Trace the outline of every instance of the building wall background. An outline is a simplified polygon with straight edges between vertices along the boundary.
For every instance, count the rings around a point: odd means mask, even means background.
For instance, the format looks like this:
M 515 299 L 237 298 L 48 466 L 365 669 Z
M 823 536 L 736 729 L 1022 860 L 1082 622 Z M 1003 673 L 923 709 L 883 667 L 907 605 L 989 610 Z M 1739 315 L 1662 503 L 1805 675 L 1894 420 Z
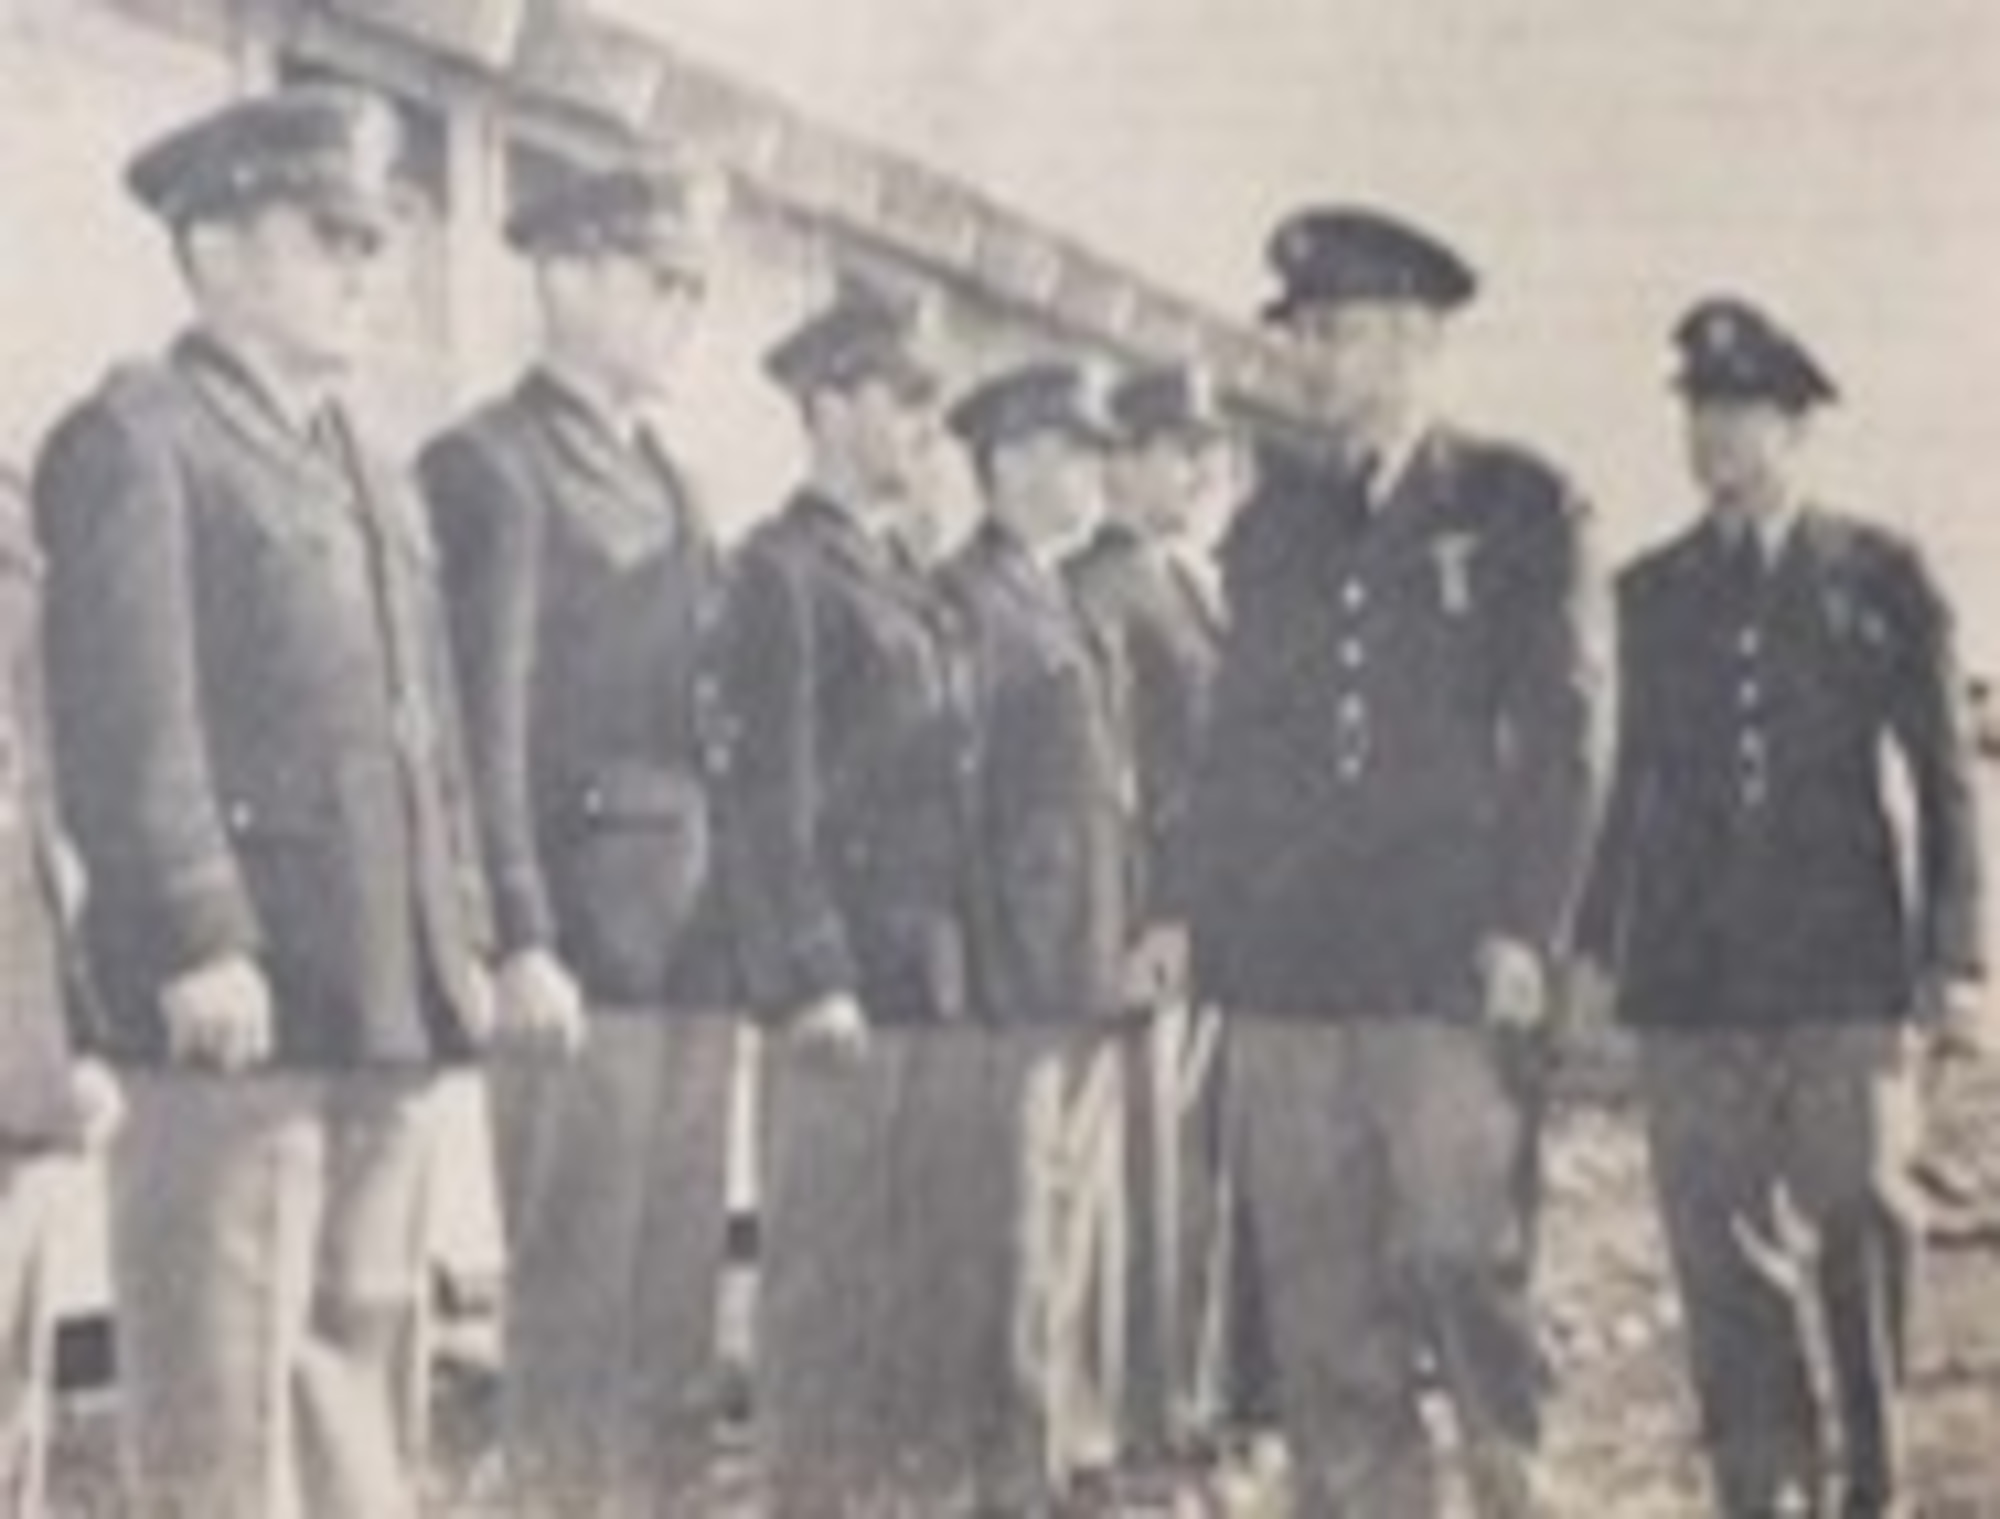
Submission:
M 121 187 L 128 156 L 158 131 L 273 77 L 329 73 L 358 78 L 395 95 L 415 129 L 418 172 L 430 202 L 384 268 L 377 356 L 362 402 L 382 438 L 406 453 L 457 410 L 509 383 L 534 344 L 531 277 L 501 246 L 498 233 L 522 150 L 584 160 L 633 150 L 616 132 L 545 113 L 491 82 L 370 35 L 323 28 L 290 38 L 254 5 L 188 7 L 192 19 L 174 20 L 175 0 L 0 0 L 0 96 L 9 102 L 11 127 L 0 136 L 0 298 L 6 329 L 0 376 L 0 459 L 26 470 L 49 423 L 119 359 L 157 352 L 185 318 L 168 240 Z M 836 267 L 851 263 L 904 264 L 897 256 L 752 194 L 739 197 L 725 257 L 691 350 L 670 386 L 666 420 L 726 533 L 738 533 L 782 498 L 800 464 L 794 417 L 757 367 L 763 349 L 829 291 Z M 959 310 L 967 371 L 1050 338 L 1045 325 L 972 302 Z
M 153 340 L 177 307 L 174 277 L 164 241 L 125 201 L 117 177 L 133 143 L 225 94 L 239 75 L 238 61 L 224 45 L 142 25 L 100 6 L 68 0 L 0 0 L 0 99 L 7 101 L 6 126 L 0 130 L 0 321 L 4 321 L 4 362 L 0 362 L 0 455 L 25 467 L 37 439 L 63 401 L 96 380 L 111 357 Z

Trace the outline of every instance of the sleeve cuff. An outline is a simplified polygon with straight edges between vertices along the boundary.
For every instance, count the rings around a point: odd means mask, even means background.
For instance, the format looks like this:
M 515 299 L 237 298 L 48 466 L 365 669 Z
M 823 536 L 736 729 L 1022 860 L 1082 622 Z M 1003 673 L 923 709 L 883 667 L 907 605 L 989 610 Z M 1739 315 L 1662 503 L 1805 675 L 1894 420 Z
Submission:
M 526 871 L 501 877 L 494 887 L 491 904 L 497 951 L 503 958 L 527 950 L 550 946 L 555 940 L 555 924 L 548 898 L 539 881 Z
M 263 938 L 255 910 L 232 862 L 225 859 L 183 873 L 168 889 L 164 905 L 168 944 L 165 972 L 169 977 L 230 956 L 254 957 L 261 950 Z

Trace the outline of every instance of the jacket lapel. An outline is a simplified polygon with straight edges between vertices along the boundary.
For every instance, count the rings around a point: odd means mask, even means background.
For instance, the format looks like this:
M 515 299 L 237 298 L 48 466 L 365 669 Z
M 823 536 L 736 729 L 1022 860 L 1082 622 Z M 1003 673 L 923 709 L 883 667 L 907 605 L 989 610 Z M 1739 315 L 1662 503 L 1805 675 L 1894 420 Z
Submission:
M 183 337 L 173 350 L 171 364 L 184 379 L 199 405 L 252 455 L 299 486 L 298 492 L 276 492 L 255 502 L 258 509 L 277 518 L 287 528 L 322 537 L 331 527 L 323 504 L 330 500 L 352 504 L 355 487 L 336 451 L 316 447 L 285 414 L 254 375 L 215 340 L 197 331 Z
M 607 421 L 546 371 L 535 370 L 522 383 L 516 399 L 534 421 L 551 480 L 561 484 L 548 492 L 551 502 L 596 551 L 622 570 L 662 550 L 677 536 L 682 509 L 673 486 L 644 454 L 617 436 Z

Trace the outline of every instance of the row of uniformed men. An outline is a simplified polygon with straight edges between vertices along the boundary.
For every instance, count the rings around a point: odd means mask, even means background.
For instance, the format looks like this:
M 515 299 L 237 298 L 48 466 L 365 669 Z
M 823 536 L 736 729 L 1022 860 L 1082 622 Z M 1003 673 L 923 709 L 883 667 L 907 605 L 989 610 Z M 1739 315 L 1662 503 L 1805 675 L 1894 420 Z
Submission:
M 198 320 L 164 360 L 123 369 L 58 425 L 36 469 L 55 776 L 89 878 L 81 945 L 130 1111 L 112 1169 L 127 1465 L 135 1512 L 386 1517 L 413 1508 L 432 1072 L 489 1046 L 551 1058 L 500 1061 L 493 1086 L 511 1264 L 505 1415 L 510 1477 L 527 1512 L 688 1512 L 719 1406 L 714 1326 L 734 1009 L 769 1018 L 759 1408 L 774 1513 L 1049 1513 L 1095 1501 L 1081 1474 L 1187 1427 L 1193 1268 L 1231 1205 L 1174 1182 L 1202 1020 L 1117 1016 L 1195 988 L 1227 1011 L 1228 1149 L 1265 1311 L 1301 1515 L 1430 1513 L 1436 1496 L 1415 1388 L 1427 1362 L 1454 1404 L 1481 1513 L 1530 1513 L 1543 1381 L 1527 1300 L 1538 1042 L 1565 946 L 1618 972 L 1627 1013 L 1647 1030 L 1649 1113 L 1721 1508 L 1751 1515 L 1834 1484 L 1855 1516 L 1902 1501 L 1896 1415 L 1912 1238 L 1897 1189 L 1909 1085 L 1901 1034 L 1919 1007 L 1963 1008 L 1979 968 L 1973 834 L 1943 602 L 1901 540 L 1805 505 L 1794 460 L 1830 383 L 1805 350 L 1743 302 L 1704 302 L 1676 332 L 1705 521 L 1621 582 L 1621 736 L 1603 833 L 1592 850 L 1598 672 L 1580 504 L 1540 460 L 1435 422 L 1423 382 L 1473 271 L 1427 235 L 1365 211 L 1306 212 L 1273 239 L 1274 322 L 1311 364 L 1325 425 L 1267 450 L 1219 557 L 1229 630 L 1166 538 L 1195 535 L 1220 428 L 1185 373 L 1126 386 L 1122 429 L 1078 367 L 1035 362 L 975 386 L 946 416 L 971 453 L 986 517 L 948 564 L 927 574 L 913 553 L 942 383 L 914 303 L 852 288 L 768 355 L 811 444 L 807 484 L 723 567 L 691 487 L 651 421 L 715 253 L 696 180 L 636 169 L 582 177 L 522 209 L 507 231 L 532 264 L 548 336 L 528 377 L 424 452 L 422 508 L 340 409 L 371 257 L 390 225 L 392 118 L 365 97 L 314 89 L 245 101 L 169 136 L 133 161 L 130 186 L 170 226 Z M 1795 1212 L 1815 1222 L 1844 1459 L 1832 1462 L 1771 1241 Z M 1919 800 L 1918 894 L 1898 890 L 1875 766 L 1885 736 L 1902 745 Z M 1128 1230 L 1127 1200 L 1193 1193 L 1209 1223 Z M 1130 1421 L 1118 1380 L 1134 1353 L 1159 1404 Z M 1117 519 L 1066 569 L 1096 517 L 1112 440 Z M 1129 1313 L 1121 1257 L 1156 1275 Z
M 1188 375 L 1147 374 L 1110 396 L 1069 362 L 1021 365 L 965 394 L 948 420 L 974 454 L 990 517 L 941 578 L 917 562 L 943 383 L 921 301 L 856 283 L 767 356 L 810 438 L 809 480 L 726 570 L 702 505 L 654 423 L 717 250 L 708 181 L 675 169 L 584 173 L 521 208 L 505 230 L 534 271 L 546 342 L 520 384 L 434 441 L 412 484 L 373 451 L 339 398 L 360 351 L 370 266 L 396 217 L 394 118 L 373 98 L 315 87 L 244 100 L 171 133 L 132 160 L 127 184 L 169 229 L 196 319 L 162 359 L 124 365 L 52 430 L 15 532 L 20 717 L 52 741 L 34 765 L 23 873 L 80 854 L 91 889 L 65 908 L 35 882 L 12 916 L 42 959 L 18 953 L 23 1033 L 6 1051 L 11 1128 L 36 1150 L 124 1121 L 110 1169 L 127 1500 L 135 1514 L 396 1516 L 416 1506 L 426 1229 L 436 1156 L 427 1096 L 439 1068 L 494 1049 L 493 1104 L 511 1266 L 504 1407 L 510 1490 L 526 1512 L 679 1514 L 696 1499 L 725 1392 L 716 1327 L 733 1068 L 744 1007 L 772 1018 L 760 1378 L 774 1510 L 817 1517 L 892 1500 L 911 1513 L 1048 1501 L 1074 1464 L 1072 1404 L 1104 1373 L 1080 1363 L 1078 1321 L 1117 1218 L 1121 1072 L 1093 1056 L 1102 1020 L 1125 1007 L 1126 820 L 1135 801 L 1103 628 L 1086 626 L 1059 566 L 1096 518 L 1102 452 L 1122 439 L 1127 494 L 1191 511 L 1218 422 Z M 12 1443 L 19 1512 L 38 1506 L 42 1461 L 31 1419 Z M 22 1310 L 45 1219 L 10 1203 Z M 1107 1365 L 1123 1327 L 1097 1311 Z

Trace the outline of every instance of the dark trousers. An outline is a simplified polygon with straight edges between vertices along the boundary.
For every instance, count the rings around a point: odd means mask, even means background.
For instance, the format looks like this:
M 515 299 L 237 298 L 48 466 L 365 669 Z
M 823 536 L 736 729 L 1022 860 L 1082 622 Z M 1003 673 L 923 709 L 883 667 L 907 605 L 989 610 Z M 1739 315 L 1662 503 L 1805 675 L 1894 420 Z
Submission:
M 762 1096 L 764 1179 L 756 1402 L 773 1514 L 780 1519 L 832 1519 L 889 1511 L 882 1501 L 894 1460 L 889 1291 L 897 1266 L 891 1167 L 900 1134 L 911 1126 L 903 1110 L 914 1052 L 911 1035 L 880 1031 L 859 1059 L 836 1059 L 775 1033 L 766 1039 Z M 932 1293 L 907 1305 L 906 1332 L 923 1335 L 931 1328 Z M 941 1397 L 941 1413 L 958 1405 Z
M 1228 1025 L 1229 1094 L 1239 1175 L 1266 1302 L 1299 1519 L 1425 1519 L 1438 1511 L 1438 1494 L 1419 1401 L 1419 1362 L 1431 1356 L 1462 1430 L 1475 1510 L 1487 1519 L 1531 1513 L 1531 1462 L 1539 1431 L 1544 1372 L 1525 1293 L 1517 1172 L 1525 1125 L 1486 1030 L 1419 1019 L 1310 1022 L 1238 1014 Z
M 510 1258 L 503 1407 L 504 1435 L 517 1519 L 654 1519 L 687 1511 L 704 1486 L 726 1389 L 717 1316 L 725 1246 L 729 1116 L 742 1022 L 728 1015 L 598 1015 L 583 1049 L 570 1061 L 500 1063 L 491 1076 L 493 1124 Z
M 1911 1298 L 1919 1238 L 1908 1171 L 1919 1132 L 1918 1094 L 1907 1032 L 1891 1025 L 1660 1035 L 1646 1040 L 1643 1067 L 1651 1155 L 1668 1242 L 1685 1307 L 1692 1375 L 1720 1510 L 1729 1516 L 1771 1514 L 1791 1493 L 1819 1512 L 1836 1428 L 1841 1439 L 1845 1513 L 1859 1518 L 1885 1512 L 1903 1489 L 1902 1390 L 1906 1381 Z M 1816 1385 L 1813 1367 L 1823 1354 L 1831 1402 Z
M 782 1519 L 931 1519 L 1046 1512 L 1077 1467 L 1103 1459 L 1108 1390 L 1115 1387 L 1121 1296 L 1107 1289 L 1122 1219 L 1117 1206 L 1123 1118 L 1115 1047 L 1094 1028 L 1033 1027 L 877 1029 L 860 1058 L 835 1061 L 776 1036 L 765 1063 L 766 1187 L 758 1400 L 773 1514 Z

